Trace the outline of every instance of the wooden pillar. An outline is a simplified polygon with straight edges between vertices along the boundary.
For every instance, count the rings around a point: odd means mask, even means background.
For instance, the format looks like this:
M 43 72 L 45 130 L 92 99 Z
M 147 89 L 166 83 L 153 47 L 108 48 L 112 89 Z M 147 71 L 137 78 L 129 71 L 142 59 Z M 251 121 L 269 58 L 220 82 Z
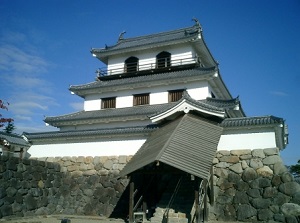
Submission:
M 208 215 L 207 200 L 207 195 L 208 197 L 207 192 L 207 186 L 208 182 L 207 179 L 202 179 L 204 180 L 203 184 L 205 185 L 203 185 L 204 191 L 204 212 L 203 210 L 204 214 L 204 221 L 207 221 L 208 219 Z
M 213 205 L 214 203 L 214 198 L 215 200 L 214 195 L 214 180 L 213 182 L 214 177 L 213 166 L 211 166 L 210 175 L 211 173 L 210 180 L 210 204 Z
M 132 181 L 132 177 L 130 180 L 129 197 L 129 223 L 133 223 L 134 219 L 133 220 L 133 216 L 134 212 L 133 214 L 134 202 L 134 182 Z
M 194 196 L 195 202 L 194 201 L 195 205 L 195 209 L 196 223 L 199 223 L 200 221 L 200 210 L 199 203 L 200 205 L 199 198 L 199 181 L 197 176 L 194 182 L 194 192 L 195 198 Z

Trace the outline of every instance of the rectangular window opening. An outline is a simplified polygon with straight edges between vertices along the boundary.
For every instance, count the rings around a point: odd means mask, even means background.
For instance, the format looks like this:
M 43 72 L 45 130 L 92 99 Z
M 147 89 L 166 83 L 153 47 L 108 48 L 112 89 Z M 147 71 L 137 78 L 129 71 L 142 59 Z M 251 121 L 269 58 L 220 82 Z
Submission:
M 183 91 L 185 90 L 181 89 L 179 90 L 175 90 L 169 91 L 168 98 L 168 102 L 173 102 L 177 101 L 181 99 L 183 95 Z
M 133 100 L 133 104 L 134 106 L 141 105 L 149 104 L 149 93 L 145 93 L 147 94 L 140 94 L 134 95 Z
M 116 97 L 111 97 L 109 98 L 102 98 L 101 108 L 103 109 L 108 108 L 116 108 Z

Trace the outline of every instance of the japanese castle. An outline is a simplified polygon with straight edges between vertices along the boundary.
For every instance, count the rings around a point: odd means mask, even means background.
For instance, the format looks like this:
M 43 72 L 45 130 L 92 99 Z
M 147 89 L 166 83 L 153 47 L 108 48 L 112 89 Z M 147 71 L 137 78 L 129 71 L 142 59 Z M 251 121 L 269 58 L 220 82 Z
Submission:
M 104 69 L 98 69 L 95 81 L 86 84 L 69 86 L 70 92 L 84 98 L 84 111 L 53 117 L 46 117 L 44 121 L 48 124 L 57 127 L 60 131 L 36 133 L 23 133 L 32 145 L 28 151 L 32 157 L 79 156 L 99 156 L 132 155 L 146 147 L 155 150 L 157 154 L 151 152 L 152 158 L 145 157 L 145 163 L 141 161 L 137 168 L 151 161 L 158 161 L 162 154 L 166 156 L 167 162 L 175 161 L 177 166 L 181 159 L 184 165 L 188 163 L 193 164 L 193 160 L 205 159 L 209 166 L 217 150 L 253 149 L 262 148 L 275 148 L 284 149 L 287 143 L 287 128 L 282 118 L 268 116 L 246 117 L 238 97 L 233 97 L 223 81 L 216 61 L 209 50 L 204 40 L 202 29 L 197 19 L 193 26 L 166 32 L 131 38 L 125 38 L 122 32 L 115 45 L 102 48 L 91 48 L 91 55 L 107 65 Z
M 251 151 L 269 148 L 284 149 L 288 142 L 287 126 L 282 118 L 271 116 L 247 117 L 242 107 L 239 98 L 232 96 L 221 77 L 218 65 L 204 41 L 202 29 L 198 21 L 194 19 L 195 23 L 193 26 L 165 32 L 126 39 L 122 32 L 115 45 L 91 49 L 91 54 L 105 64 L 105 68 L 96 70 L 96 79 L 90 83 L 69 86 L 70 92 L 84 99 L 84 111 L 52 117 L 46 117 L 44 122 L 60 129 L 56 132 L 23 133 L 32 146 L 27 151 L 33 158 L 52 157 L 86 157 L 127 156 L 131 159 L 118 173 L 120 177 L 129 176 L 129 222 L 136 222 L 136 215 L 141 215 L 144 223 L 145 216 L 153 222 L 162 222 L 176 213 L 176 222 L 195 222 L 192 216 L 196 216 L 197 222 L 208 219 L 207 202 L 213 205 L 214 200 L 214 162 L 217 154 L 232 151 Z M 135 188 L 140 189 L 140 199 L 135 199 Z M 242 162 L 236 161 L 239 168 L 236 172 L 242 173 Z M 191 207 L 195 207 L 194 215 L 190 214 Z M 247 212 L 240 208 L 238 215 Z M 170 210 L 171 202 L 177 207 Z M 136 209 L 142 204 L 142 212 Z M 184 221 L 179 220 L 182 212 Z M 219 183 L 224 180 L 221 175 Z M 172 197 L 165 198 L 166 194 Z M 177 194 L 176 198 L 171 194 Z

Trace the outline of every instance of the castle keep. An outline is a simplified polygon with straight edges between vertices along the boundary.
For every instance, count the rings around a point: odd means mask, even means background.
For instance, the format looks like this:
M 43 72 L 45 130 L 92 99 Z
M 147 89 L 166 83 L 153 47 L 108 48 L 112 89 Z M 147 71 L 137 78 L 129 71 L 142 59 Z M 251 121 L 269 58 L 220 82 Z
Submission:
M 34 207 L 27 211 L 49 214 L 59 212 L 127 217 L 130 222 L 142 221 L 161 222 L 200 222 L 211 220 L 290 222 L 297 221 L 297 217 L 284 211 L 286 203 L 300 203 L 300 186 L 295 182 L 283 164 L 279 154 L 286 146 L 288 142 L 287 126 L 282 118 L 271 116 L 246 116 L 238 97 L 233 97 L 222 79 L 218 65 L 204 41 L 202 28 L 196 18 L 193 26 L 166 32 L 131 38 L 125 38 L 126 33 L 121 33 L 115 45 L 91 49 L 91 54 L 107 66 L 96 71 L 95 81 L 86 84 L 69 86 L 70 92 L 84 99 L 84 110 L 70 114 L 44 118 L 47 124 L 57 127 L 60 131 L 23 134 L 31 145 L 27 152 L 31 155 L 31 159 L 26 161 L 18 161 L 2 158 L 3 171 L 7 180 L 9 175 L 22 176 L 17 182 L 26 179 L 35 179 L 26 193 L 19 195 L 24 197 L 21 203 L 12 199 L 12 204 L 18 203 L 22 206 L 32 201 Z M 30 174 L 29 178 L 23 176 L 29 169 L 32 164 L 39 166 L 38 174 Z M 5 189 L 15 196 L 22 187 L 14 190 L 12 184 Z M 5 211 L 11 215 L 24 212 L 6 207 Z M 18 168 L 12 168 L 11 162 L 15 162 Z M 70 185 L 70 189 L 64 188 L 64 184 Z M 48 195 L 53 196 L 50 201 Z

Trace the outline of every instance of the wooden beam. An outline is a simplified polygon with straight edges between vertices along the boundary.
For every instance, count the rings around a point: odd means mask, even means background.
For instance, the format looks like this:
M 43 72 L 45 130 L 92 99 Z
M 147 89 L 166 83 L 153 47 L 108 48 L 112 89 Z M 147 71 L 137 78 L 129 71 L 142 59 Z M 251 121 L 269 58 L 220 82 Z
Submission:
M 132 180 L 130 183 L 129 200 L 129 223 L 133 223 L 134 219 L 133 218 L 134 200 L 134 183 Z
M 194 194 L 195 198 L 194 196 L 195 202 L 194 201 L 195 205 L 195 209 L 196 223 L 199 223 L 200 221 L 200 212 L 199 203 L 200 205 L 199 198 L 199 181 L 197 176 L 194 182 Z

